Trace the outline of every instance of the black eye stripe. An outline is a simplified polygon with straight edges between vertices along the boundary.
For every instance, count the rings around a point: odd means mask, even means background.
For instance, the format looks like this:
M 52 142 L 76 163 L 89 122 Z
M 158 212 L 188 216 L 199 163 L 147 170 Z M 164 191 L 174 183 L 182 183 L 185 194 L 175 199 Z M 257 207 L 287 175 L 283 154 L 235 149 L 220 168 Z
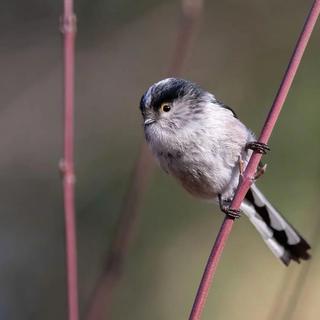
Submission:
M 155 88 L 153 95 L 152 93 L 153 98 L 151 102 L 152 107 L 156 110 L 160 110 L 159 109 L 163 103 L 170 103 L 175 100 L 181 96 L 182 96 L 181 91 L 179 87 L 173 86 L 174 87 L 163 88 L 161 91 L 161 88 Z
M 193 99 L 199 99 L 204 92 L 202 89 L 195 84 L 189 81 L 181 79 L 171 78 L 159 82 L 154 85 L 145 93 L 140 102 L 140 108 L 142 112 L 147 106 L 158 112 L 164 102 L 170 104 L 174 101 L 180 98 Z
M 159 109 L 163 103 L 170 103 L 179 98 L 189 95 L 193 96 L 195 98 L 201 95 L 203 91 L 196 85 L 188 81 L 181 79 L 171 79 L 161 84 L 155 86 L 152 90 L 152 98 L 151 105 L 155 110 L 159 110 Z

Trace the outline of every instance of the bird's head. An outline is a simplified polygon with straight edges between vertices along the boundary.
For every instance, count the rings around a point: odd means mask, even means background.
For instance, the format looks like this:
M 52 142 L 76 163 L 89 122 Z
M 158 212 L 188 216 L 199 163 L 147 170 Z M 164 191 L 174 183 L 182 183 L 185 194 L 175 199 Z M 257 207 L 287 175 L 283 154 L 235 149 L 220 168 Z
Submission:
M 170 131 L 182 128 L 191 121 L 193 121 L 204 113 L 203 104 L 215 98 L 195 84 L 187 80 L 172 78 L 167 78 L 152 85 L 145 93 L 142 97 L 140 103 L 140 108 L 143 118 L 144 127 L 146 131 L 151 127 L 155 127 Z

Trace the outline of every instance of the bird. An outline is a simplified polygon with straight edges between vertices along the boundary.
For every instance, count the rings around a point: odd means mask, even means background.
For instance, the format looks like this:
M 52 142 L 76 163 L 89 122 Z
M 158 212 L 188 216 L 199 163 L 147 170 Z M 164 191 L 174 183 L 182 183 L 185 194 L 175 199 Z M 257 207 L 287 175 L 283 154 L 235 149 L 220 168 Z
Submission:
M 140 101 L 140 109 L 142 116 L 145 139 L 157 161 L 162 169 L 177 180 L 187 192 L 198 198 L 217 202 L 223 212 L 233 219 L 240 216 L 240 210 L 247 216 L 274 255 L 278 258 L 287 266 L 292 261 L 308 260 L 311 256 L 308 250 L 312 248 L 308 243 L 268 200 L 253 182 L 239 210 L 230 209 L 230 205 L 243 172 L 253 151 L 265 154 L 269 149 L 268 145 L 256 141 L 254 133 L 243 124 L 232 109 L 220 101 L 212 94 L 189 80 L 174 78 L 166 78 L 151 85 L 143 95 Z M 257 176 L 262 175 L 266 167 L 261 164 L 257 172 Z

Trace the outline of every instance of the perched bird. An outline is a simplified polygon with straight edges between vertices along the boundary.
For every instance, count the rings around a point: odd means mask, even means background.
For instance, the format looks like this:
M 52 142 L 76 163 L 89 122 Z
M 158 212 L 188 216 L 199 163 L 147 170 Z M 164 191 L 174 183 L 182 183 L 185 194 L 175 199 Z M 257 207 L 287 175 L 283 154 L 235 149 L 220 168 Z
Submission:
M 177 179 L 188 192 L 199 198 L 216 200 L 220 205 L 221 210 L 232 217 L 237 217 L 240 213 L 229 208 L 242 171 L 246 165 L 253 150 L 262 153 L 266 153 L 268 146 L 255 141 L 254 135 L 237 117 L 232 109 L 217 100 L 214 95 L 202 89 L 197 85 L 187 80 L 172 78 L 168 78 L 153 84 L 142 97 L 140 103 L 140 108 L 143 118 L 145 138 L 163 170 Z M 254 183 L 247 194 L 241 206 L 241 210 L 245 213 L 262 237 L 275 256 L 281 259 L 283 263 L 287 265 L 293 260 L 298 262 L 302 259 L 306 260 L 310 258 L 308 251 L 311 247 L 298 232 L 288 223 L 259 190 Z M 261 166 L 260 171 L 264 171 Z

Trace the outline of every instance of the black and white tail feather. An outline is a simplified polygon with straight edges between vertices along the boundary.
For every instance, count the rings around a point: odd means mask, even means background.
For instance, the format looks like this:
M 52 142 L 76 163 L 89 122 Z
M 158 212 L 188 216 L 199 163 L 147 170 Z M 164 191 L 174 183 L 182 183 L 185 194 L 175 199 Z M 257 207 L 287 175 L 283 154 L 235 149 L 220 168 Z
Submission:
M 310 249 L 310 245 L 306 241 L 282 216 L 271 204 L 260 191 L 254 183 L 249 190 L 241 206 L 241 209 L 249 219 L 260 234 L 267 245 L 276 257 L 280 259 L 285 265 L 289 265 L 290 261 L 293 260 L 299 263 L 300 259 L 305 260 L 309 259 L 310 255 L 307 251 Z

